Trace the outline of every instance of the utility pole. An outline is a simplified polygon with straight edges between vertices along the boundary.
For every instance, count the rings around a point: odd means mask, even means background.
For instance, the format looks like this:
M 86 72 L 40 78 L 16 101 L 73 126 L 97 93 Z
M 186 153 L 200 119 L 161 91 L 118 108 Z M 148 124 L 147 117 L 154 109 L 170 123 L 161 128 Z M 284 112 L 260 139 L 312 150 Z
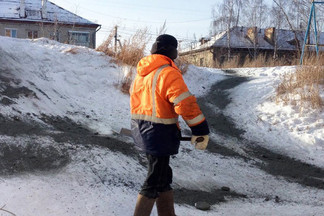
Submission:
M 117 40 L 118 34 L 118 27 L 116 24 L 115 29 L 115 36 L 114 34 L 115 42 L 114 47 L 115 55 L 117 55 L 117 46 L 118 38 Z

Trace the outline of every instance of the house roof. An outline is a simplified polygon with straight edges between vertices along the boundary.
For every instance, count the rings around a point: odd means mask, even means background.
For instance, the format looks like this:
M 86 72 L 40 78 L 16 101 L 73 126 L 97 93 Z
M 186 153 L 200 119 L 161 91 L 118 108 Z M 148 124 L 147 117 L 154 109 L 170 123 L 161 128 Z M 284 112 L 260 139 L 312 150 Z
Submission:
M 74 24 L 85 25 L 100 26 L 97 24 L 81 17 L 47 0 L 46 8 L 47 14 L 46 19 L 42 18 L 42 0 L 25 0 L 25 4 L 26 16 L 25 18 L 20 17 L 20 0 L 0 0 L 0 20 L 24 21 L 28 22 L 32 21 L 33 22 L 37 22 L 41 21 L 46 22 L 57 22 L 65 24 Z
M 254 45 L 252 41 L 246 36 L 248 31 L 249 27 L 234 27 L 230 29 L 230 48 L 254 49 Z M 205 43 L 198 42 L 194 44 L 190 47 L 181 51 L 182 53 L 190 51 L 206 49 L 214 47 L 221 47 L 228 48 L 228 31 L 224 31 L 210 38 L 206 38 Z M 293 43 L 295 39 L 294 31 L 281 29 L 276 29 L 277 39 L 277 50 L 296 50 L 296 46 Z M 274 45 L 265 40 L 265 29 L 257 29 L 257 41 L 256 45 L 255 45 L 257 49 L 265 49 L 263 50 L 269 49 L 274 50 Z M 301 47 L 303 44 L 305 32 L 299 31 L 297 33 L 297 37 Z M 324 44 L 324 33 L 319 34 L 319 44 Z M 314 44 L 314 37 L 310 37 L 310 43 Z M 323 47 L 319 49 L 324 50 Z

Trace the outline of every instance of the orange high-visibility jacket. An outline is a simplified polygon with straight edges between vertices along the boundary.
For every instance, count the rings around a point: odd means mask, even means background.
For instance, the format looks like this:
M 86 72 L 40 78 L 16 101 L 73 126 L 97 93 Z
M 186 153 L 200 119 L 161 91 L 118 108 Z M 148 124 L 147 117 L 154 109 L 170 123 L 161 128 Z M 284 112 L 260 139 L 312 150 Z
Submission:
M 130 90 L 131 95 L 130 99 L 131 109 L 131 115 L 132 119 L 140 119 L 157 123 L 168 124 L 174 124 L 178 122 L 178 115 L 181 115 L 188 125 L 191 127 L 199 124 L 205 120 L 205 118 L 196 102 L 196 98 L 189 91 L 183 79 L 181 72 L 174 63 L 168 57 L 161 55 L 155 54 L 146 57 L 140 61 L 137 67 L 138 72 Z
M 155 54 L 143 58 L 138 64 L 137 69 L 137 74 L 130 89 L 130 100 L 132 124 L 132 131 L 135 127 L 137 131 L 135 136 L 140 136 L 142 144 L 141 149 L 151 148 L 151 151 L 164 151 L 165 145 L 163 142 L 168 142 L 170 146 L 175 141 L 175 146 L 179 146 L 179 137 L 175 138 L 170 131 L 178 130 L 180 129 L 168 129 L 171 127 L 176 128 L 179 126 L 178 121 L 178 117 L 180 114 L 187 124 L 191 127 L 198 125 L 206 120 L 198 105 L 194 96 L 189 91 L 180 71 L 171 59 L 163 55 Z M 136 121 L 136 127 L 132 123 Z M 155 145 L 161 145 L 158 149 Z M 170 139 L 164 138 L 170 136 Z

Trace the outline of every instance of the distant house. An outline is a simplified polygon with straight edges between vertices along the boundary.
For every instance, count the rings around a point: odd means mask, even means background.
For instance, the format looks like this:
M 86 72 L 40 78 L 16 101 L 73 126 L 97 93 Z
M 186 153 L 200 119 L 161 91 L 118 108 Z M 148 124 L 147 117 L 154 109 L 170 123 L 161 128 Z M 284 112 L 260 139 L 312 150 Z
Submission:
M 243 64 L 247 59 L 255 57 L 261 54 L 268 58 L 273 57 L 275 51 L 277 57 L 290 61 L 296 57 L 298 47 L 301 48 L 303 44 L 305 32 L 299 31 L 296 32 L 297 38 L 295 36 L 294 32 L 290 30 L 277 29 L 273 28 L 259 29 L 256 27 L 234 27 L 229 30 L 231 31 L 226 31 L 209 38 L 203 38 L 198 42 L 190 45 L 191 47 L 181 50 L 179 54 L 180 56 L 184 56 L 188 59 L 190 63 L 200 66 L 214 66 L 216 67 L 221 66 L 228 57 L 229 52 L 232 59 L 236 59 L 239 64 Z M 322 33 L 320 39 L 323 44 L 324 35 Z
M 47 0 L 0 0 L 0 36 L 7 36 L 17 38 L 28 38 L 32 39 L 40 37 L 44 37 L 64 43 L 85 46 L 92 48 L 96 48 L 96 32 L 100 29 L 100 25 L 76 15 L 66 10 Z

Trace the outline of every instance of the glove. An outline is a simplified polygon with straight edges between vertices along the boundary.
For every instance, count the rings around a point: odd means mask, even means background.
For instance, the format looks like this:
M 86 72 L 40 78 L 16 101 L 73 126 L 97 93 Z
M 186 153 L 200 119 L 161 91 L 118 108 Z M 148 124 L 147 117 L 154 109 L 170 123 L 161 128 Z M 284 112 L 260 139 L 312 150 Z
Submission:
M 209 139 L 209 136 L 207 135 L 202 136 L 198 136 L 192 135 L 191 139 L 191 143 L 196 146 L 195 147 L 195 148 L 201 150 L 205 150 L 207 147 Z

